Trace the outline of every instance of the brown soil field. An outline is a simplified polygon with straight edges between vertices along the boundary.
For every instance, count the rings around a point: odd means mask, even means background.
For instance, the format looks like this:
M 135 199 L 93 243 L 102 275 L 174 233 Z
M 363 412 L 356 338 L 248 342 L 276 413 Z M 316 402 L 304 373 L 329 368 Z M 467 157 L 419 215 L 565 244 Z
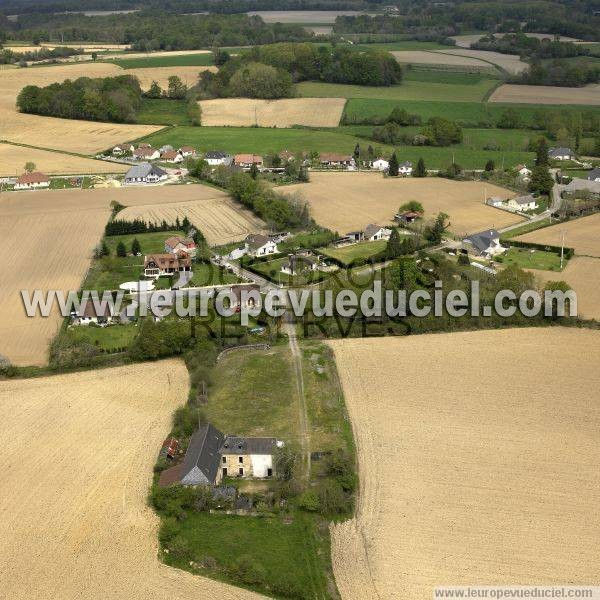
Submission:
M 458 48 L 460 49 L 440 50 L 433 51 L 437 54 L 459 55 L 464 57 L 468 57 L 476 59 L 481 59 L 490 63 L 497 65 L 512 74 L 517 74 L 525 71 L 528 67 L 527 63 L 522 62 L 518 55 L 509 55 L 491 51 L 474 50 Z
M 48 343 L 54 336 L 62 320 L 56 309 L 49 318 L 27 318 L 21 299 L 20 290 L 78 290 L 88 268 L 93 248 L 98 244 L 109 216 L 109 203 L 88 190 L 78 190 L 75 194 L 47 191 L 4 193 L 0 199 L 0 252 L 4 258 L 1 271 L 3 284 L 0 288 L 0 355 L 6 356 L 16 365 L 45 364 Z
M 587 256 L 600 257 L 600 214 L 594 214 L 534 231 L 515 238 L 522 241 L 560 246 L 562 241 L 562 234 L 565 233 L 565 246 L 575 248 L 576 254 Z
M 128 207 L 119 214 L 119 218 L 127 220 L 143 219 L 149 222 L 160 222 L 164 219 L 168 222 L 174 222 L 178 216 L 180 220 L 185 216 L 204 233 L 209 244 L 218 245 L 241 240 L 249 233 L 258 233 L 266 230 L 266 224 L 252 213 L 231 199 L 223 192 L 207 186 L 191 185 L 187 186 L 166 186 L 144 189 L 122 188 L 116 196 L 114 192 L 106 192 Z
M 199 77 L 199 73 L 203 71 L 207 71 L 217 72 L 217 67 L 195 66 L 175 66 L 171 67 L 162 67 L 142 68 L 122 70 L 120 74 L 134 75 L 139 78 L 142 89 L 146 90 L 150 88 L 152 81 L 156 80 L 162 88 L 166 88 L 168 84 L 168 77 L 175 75 L 179 76 L 185 84 L 191 87 L 197 84 Z
M 494 91 L 488 102 L 517 103 L 552 104 L 595 105 L 600 105 L 600 84 L 594 84 L 579 88 L 566 88 L 547 86 L 536 86 L 505 84 Z
M 352 339 L 332 342 L 358 449 L 360 486 L 356 518 L 332 527 L 332 553 L 336 579 L 342 598 L 349 600 L 395 598 L 418 600 L 432 597 L 436 585 L 584 585 L 597 580 L 600 561 L 600 472 L 598 468 L 600 413 L 597 392 L 600 385 L 600 332 L 559 328 L 545 329 L 518 329 L 415 336 L 404 338 Z M 418 364 L 421 376 L 395 378 L 388 375 L 412 370 Z M 494 360 L 482 360 L 492 349 Z
M 152 468 L 163 440 L 169 429 L 173 411 L 185 402 L 188 391 L 188 375 L 183 362 L 172 360 L 89 372 L 0 383 L 0 409 L 3 421 L 0 438 L 4 450 L 0 457 L 3 480 L 0 495 L 3 516 L 0 522 L 0 583 L 4 597 L 14 600 L 91 600 L 144 598 L 150 600 L 188 600 L 192 598 L 257 599 L 255 594 L 168 567 L 158 562 L 158 518 L 147 505 L 146 498 L 152 478 Z
M 74 79 L 81 76 L 98 77 L 114 75 L 126 72 L 115 65 L 105 63 L 65 64 L 33 68 L 4 70 L 0 72 L 0 130 L 2 139 L 13 142 L 85 154 L 89 154 L 103 150 L 117 143 L 142 137 L 161 129 L 156 126 L 102 123 L 60 119 L 19 113 L 16 108 L 16 98 L 21 89 L 27 85 L 45 86 L 55 82 L 61 82 L 68 78 Z
M 569 261 L 562 273 L 552 273 L 548 271 L 530 270 L 537 276 L 539 280 L 545 283 L 549 281 L 566 281 L 577 294 L 578 314 L 582 318 L 600 320 L 600 258 L 585 257 L 577 256 Z
M 441 64 L 457 66 L 465 66 L 490 67 L 489 63 L 476 58 L 457 56 L 449 54 L 441 56 L 439 53 L 426 51 L 394 51 L 390 53 L 395 57 L 398 62 L 403 63 L 428 64 Z
M 500 228 L 521 221 L 518 216 L 484 205 L 484 193 L 490 196 L 514 197 L 513 192 L 496 186 L 474 182 L 460 182 L 437 178 L 385 178 L 376 173 L 334 173 L 312 172 L 310 183 L 287 186 L 279 189 L 284 193 L 299 192 L 310 204 L 312 216 L 319 224 L 342 234 L 373 223 L 384 225 L 391 223 L 400 205 L 410 200 L 416 200 L 422 203 L 426 211 L 425 219 L 433 218 L 440 210 L 450 215 L 450 230 L 457 235 L 477 232 L 491 227 Z
M 289 127 L 293 125 L 302 125 L 318 127 L 337 127 L 341 118 L 346 100 L 342 98 L 301 98 L 270 100 L 235 98 L 233 99 L 220 99 L 201 101 L 202 115 L 202 123 L 206 126 L 234 126 Z
M 32 161 L 36 164 L 36 169 L 47 174 L 87 174 L 122 173 L 127 171 L 129 167 L 126 165 L 98 160 L 89 159 L 55 152 L 8 144 L 0 143 L 0 176 L 13 176 L 23 174 L 25 162 Z

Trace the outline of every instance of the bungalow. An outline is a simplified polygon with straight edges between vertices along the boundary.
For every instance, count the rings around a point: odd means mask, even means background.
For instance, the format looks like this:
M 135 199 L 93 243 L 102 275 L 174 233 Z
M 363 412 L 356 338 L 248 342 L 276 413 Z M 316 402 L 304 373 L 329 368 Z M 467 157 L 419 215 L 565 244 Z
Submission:
M 318 264 L 318 259 L 307 255 L 290 254 L 287 260 L 282 263 L 281 268 L 281 272 L 286 275 L 295 276 L 305 272 L 317 270 Z
M 167 173 L 159 167 L 146 163 L 141 163 L 141 164 L 131 167 L 126 174 L 124 180 L 124 184 L 153 184 L 167 179 Z
M 111 306 L 108 302 L 104 302 L 100 300 L 97 302 L 98 306 L 95 305 L 92 299 L 88 299 L 79 309 L 71 314 L 72 324 L 76 326 L 87 326 L 91 324 L 102 326 L 113 324 L 114 319 L 114 306 Z
M 193 239 L 189 237 L 173 236 L 165 240 L 165 252 L 171 254 L 177 254 L 184 253 L 190 256 L 195 256 L 197 250 L 197 246 Z
M 408 161 L 405 162 L 401 163 L 400 162 L 398 171 L 399 175 L 402 175 L 407 176 L 412 174 L 413 169 L 412 162 Z
M 389 168 L 389 163 L 388 161 L 383 159 L 384 158 L 378 158 L 378 159 L 372 162 L 371 167 L 376 170 L 381 171 L 387 171 Z
M 221 151 L 208 151 L 204 156 L 204 160 L 211 166 L 227 165 L 231 165 L 233 160 L 233 156 L 225 152 Z
M 48 188 L 50 184 L 50 178 L 41 172 L 28 172 L 19 176 L 16 180 L 14 187 L 15 190 L 29 189 Z
M 158 484 L 164 487 L 174 483 L 186 485 L 203 485 L 216 486 L 226 477 L 242 477 L 269 478 L 274 476 L 275 470 L 273 456 L 277 447 L 283 447 L 283 443 L 273 438 L 243 437 L 232 435 L 225 435 L 211 424 L 205 424 L 195 431 L 190 440 L 183 463 L 162 472 Z
M 191 146 L 182 146 L 179 150 L 179 154 L 185 158 L 190 157 L 195 157 L 197 154 L 196 149 Z
M 590 195 L 596 197 L 600 197 L 600 181 L 580 178 L 573 178 L 571 182 L 565 186 L 563 192 L 568 195 L 572 195 L 581 193 Z
M 355 166 L 355 162 L 352 155 L 345 155 L 334 153 L 320 153 L 320 161 L 321 165 L 331 167 L 350 167 Z
M 135 148 L 133 144 L 129 143 L 124 143 L 126 144 L 119 144 L 112 148 L 112 154 L 115 156 L 121 156 L 127 153 L 133 152 L 134 148 Z
M 263 157 L 259 155 L 251 154 L 236 154 L 233 159 L 233 163 L 243 169 L 250 169 L 254 164 L 259 168 L 263 166 Z
M 492 229 L 471 235 L 463 239 L 462 244 L 463 250 L 471 253 L 475 255 L 488 258 L 501 253 L 505 252 L 506 248 L 502 247 L 500 243 L 500 235 L 497 231 Z
M 160 158 L 160 153 L 158 150 L 148 147 L 143 147 L 141 146 L 134 150 L 133 151 L 133 158 L 136 160 L 155 160 Z
M 267 236 L 260 234 L 251 234 L 246 237 L 245 244 L 246 253 L 254 257 L 270 255 L 278 253 L 277 243 Z
M 417 219 L 421 217 L 421 214 L 413 211 L 404 211 L 404 212 L 396 214 L 394 218 L 398 223 L 403 224 L 410 224 L 414 223 Z
M 570 148 L 560 147 L 556 148 L 550 148 L 548 154 L 549 158 L 553 160 L 565 161 L 568 160 L 576 160 L 576 156 Z
M 391 236 L 392 230 L 378 225 L 373 224 L 369 224 L 365 229 L 363 238 L 368 241 L 385 240 L 389 240 Z
M 491 197 L 486 200 L 486 204 L 493 207 L 498 208 L 503 208 L 505 205 L 506 200 L 504 198 L 495 196 L 496 197 Z
M 175 164 L 180 163 L 184 161 L 184 157 L 178 152 L 173 150 L 169 150 L 162 153 L 160 157 L 162 161 Z
M 528 169 L 526 165 L 520 164 L 515 167 L 515 170 L 518 176 L 525 181 L 529 180 L 531 176 L 532 172 L 530 169 Z
M 180 272 L 191 271 L 192 262 L 190 257 L 183 253 L 176 255 L 169 253 L 164 254 L 156 254 L 145 256 L 144 261 L 144 276 L 150 278 L 157 278 L 163 276 L 168 276 Z
M 589 181 L 596 182 L 600 182 L 600 168 L 596 168 L 592 170 L 588 173 L 587 179 Z
M 510 199 L 507 201 L 506 206 L 511 210 L 522 212 L 532 210 L 538 209 L 538 204 L 536 200 L 530 193 L 529 195 L 521 196 Z

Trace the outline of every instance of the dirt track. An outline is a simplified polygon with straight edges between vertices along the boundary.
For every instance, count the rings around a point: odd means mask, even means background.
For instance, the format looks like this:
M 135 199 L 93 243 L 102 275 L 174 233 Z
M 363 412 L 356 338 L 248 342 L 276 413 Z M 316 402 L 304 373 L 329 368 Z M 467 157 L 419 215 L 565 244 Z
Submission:
M 310 183 L 286 186 L 279 189 L 284 193 L 300 192 L 303 198 L 309 202 L 313 218 L 321 225 L 341 234 L 363 227 L 370 223 L 385 225 L 391 222 L 400 205 L 410 200 L 416 200 L 422 203 L 426 212 L 425 219 L 433 219 L 440 210 L 450 215 L 450 229 L 457 234 L 473 233 L 492 227 L 498 228 L 521 221 L 520 217 L 484 205 L 484 193 L 490 196 L 514 197 L 514 193 L 496 186 L 472 182 L 459 182 L 433 177 L 424 179 L 414 178 L 384 178 L 380 173 L 338 173 L 312 172 Z
M 2 485 L 0 489 L 0 585 L 2 597 L 14 600 L 130 600 L 136 598 L 147 600 L 184 600 L 217 598 L 231 600 L 260 598 L 254 594 L 162 565 L 157 560 L 157 516 L 145 505 L 152 474 L 152 468 L 162 441 L 167 434 L 173 410 L 185 401 L 188 391 L 188 374 L 182 362 L 173 360 L 70 375 L 17 381 L 0 382 L 0 406 L 3 422 L 0 432 Z
M 361 486 L 357 517 L 333 528 L 332 550 L 336 580 L 344 600 L 423 600 L 432 597 L 432 589 L 437 585 L 584 584 L 598 581 L 600 558 L 600 473 L 598 469 L 600 413 L 596 392 L 600 386 L 600 332 L 554 328 L 427 335 L 402 338 L 357 339 L 332 342 L 358 449 Z

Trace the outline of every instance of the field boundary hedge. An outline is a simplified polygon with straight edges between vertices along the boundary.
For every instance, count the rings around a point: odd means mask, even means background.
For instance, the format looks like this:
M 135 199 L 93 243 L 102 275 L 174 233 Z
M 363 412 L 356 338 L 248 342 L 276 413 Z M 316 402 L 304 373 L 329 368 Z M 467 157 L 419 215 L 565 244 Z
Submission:
M 529 242 L 518 240 L 512 240 L 508 241 L 511 246 L 523 248 L 529 248 L 537 250 L 541 250 L 555 253 L 560 255 L 562 249 L 564 252 L 564 258 L 571 259 L 575 254 L 575 249 L 571 247 L 564 247 L 547 244 L 543 244 L 539 243 Z

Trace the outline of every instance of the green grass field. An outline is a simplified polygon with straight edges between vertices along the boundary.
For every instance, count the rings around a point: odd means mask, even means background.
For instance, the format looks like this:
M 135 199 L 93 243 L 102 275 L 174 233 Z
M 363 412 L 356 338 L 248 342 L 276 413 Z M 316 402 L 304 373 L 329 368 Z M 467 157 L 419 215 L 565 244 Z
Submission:
M 172 231 L 157 232 L 137 234 L 132 234 L 113 236 L 107 236 L 105 239 L 110 252 L 112 256 L 116 256 L 116 249 L 119 242 L 123 242 L 128 252 L 131 252 L 131 246 L 134 239 L 139 241 L 141 248 L 141 254 L 160 253 L 165 253 L 164 244 L 167 239 L 172 236 L 185 236 L 183 231 L 172 230 Z
M 328 247 L 319 249 L 319 252 L 326 256 L 332 257 L 342 262 L 347 265 L 357 260 L 369 258 L 377 254 L 385 249 L 387 242 L 383 240 L 368 242 L 363 242 L 340 248 L 332 248 Z
M 191 125 L 190 119 L 187 113 L 187 106 L 185 101 L 181 100 L 159 99 L 152 99 L 144 98 L 140 109 L 137 113 L 137 123 L 142 124 L 171 125 Z
M 113 325 L 106 327 L 80 326 L 73 327 L 69 330 L 70 334 L 75 340 L 80 341 L 87 342 L 106 351 L 112 351 L 127 347 L 132 342 L 138 331 L 137 327 L 133 325 Z
M 489 91 L 498 84 L 497 80 L 481 77 L 478 82 L 452 84 L 435 81 L 434 77 L 426 81 L 406 78 L 401 85 L 386 87 L 373 87 L 315 82 L 302 82 L 297 85 L 299 95 L 305 97 L 324 97 L 361 98 L 400 101 L 442 101 L 447 103 L 462 102 L 481 102 Z M 440 73 L 440 75 L 446 76 L 450 73 Z M 446 114 L 450 113 L 447 108 Z
M 515 265 L 521 268 L 528 269 L 532 269 L 556 271 L 560 271 L 560 258 L 559 254 L 552 252 L 548 252 L 540 250 L 533 250 L 526 248 L 511 247 L 502 257 L 501 260 L 502 264 L 509 265 Z
M 143 274 L 143 257 L 129 257 L 123 258 L 107 257 L 98 260 L 94 260 L 88 272 L 88 274 L 82 288 L 88 290 L 104 291 L 105 290 L 118 290 L 120 285 L 125 282 L 139 280 Z
M 125 54 L 123 58 L 116 59 L 109 61 L 125 69 L 162 67 L 185 66 L 210 66 L 214 64 L 212 52 L 204 53 L 182 55 L 164 56 L 149 56 L 145 58 L 127 58 Z

